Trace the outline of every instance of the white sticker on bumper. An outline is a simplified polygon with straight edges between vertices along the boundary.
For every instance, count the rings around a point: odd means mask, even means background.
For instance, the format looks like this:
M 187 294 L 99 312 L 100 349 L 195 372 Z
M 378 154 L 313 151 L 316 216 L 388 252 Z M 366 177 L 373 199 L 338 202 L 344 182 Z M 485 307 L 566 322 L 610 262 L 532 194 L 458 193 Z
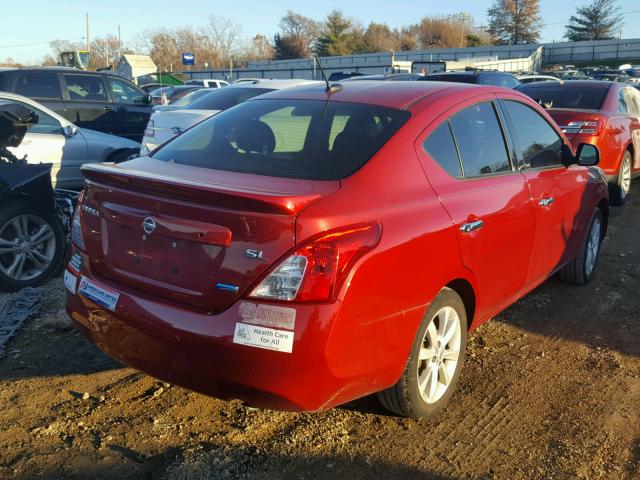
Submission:
M 65 286 L 72 294 L 76 294 L 77 277 L 72 273 L 69 270 L 65 269 L 64 274 L 64 282 Z
M 95 303 L 104 307 L 110 310 L 115 311 L 117 303 L 119 297 L 119 293 L 114 292 L 104 287 L 100 286 L 82 275 L 78 292 L 82 295 Z
M 239 304 L 238 313 L 244 322 L 262 325 L 269 327 L 282 328 L 290 330 L 294 330 L 295 326 L 296 312 L 295 308 L 258 304 L 244 301 Z
M 233 339 L 233 343 L 271 350 L 290 353 L 292 352 L 294 336 L 294 332 L 274 329 L 241 323 L 236 323 L 235 331 Z

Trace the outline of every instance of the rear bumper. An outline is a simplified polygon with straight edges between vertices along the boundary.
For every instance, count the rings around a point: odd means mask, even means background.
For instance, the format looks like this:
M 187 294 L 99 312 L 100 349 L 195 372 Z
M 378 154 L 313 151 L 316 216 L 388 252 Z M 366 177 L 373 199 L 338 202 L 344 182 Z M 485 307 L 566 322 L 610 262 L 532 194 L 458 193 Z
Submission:
M 254 406 L 284 410 L 311 411 L 325 409 L 368 394 L 385 387 L 375 372 L 360 368 L 354 374 L 343 367 L 358 360 L 357 345 L 338 359 L 327 355 L 332 327 L 339 314 L 341 302 L 325 305 L 297 305 L 295 311 L 294 339 L 291 353 L 270 350 L 234 343 L 235 324 L 246 322 L 246 305 L 267 305 L 254 302 L 239 301 L 221 314 L 210 314 L 186 309 L 139 292 L 128 290 L 95 277 L 83 265 L 81 275 L 120 294 L 114 312 L 77 293 L 67 291 L 66 311 L 81 331 L 103 351 L 120 362 L 170 383 L 224 399 L 239 398 Z M 272 304 L 269 308 L 283 306 Z

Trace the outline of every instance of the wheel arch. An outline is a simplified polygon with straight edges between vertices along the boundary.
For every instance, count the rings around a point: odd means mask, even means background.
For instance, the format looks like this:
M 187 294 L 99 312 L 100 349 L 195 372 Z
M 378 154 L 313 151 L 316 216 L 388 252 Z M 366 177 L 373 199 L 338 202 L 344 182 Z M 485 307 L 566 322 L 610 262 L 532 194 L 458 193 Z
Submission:
M 470 330 L 474 320 L 476 311 L 476 298 L 477 298 L 475 290 L 472 284 L 466 278 L 457 278 L 445 284 L 445 288 L 449 288 L 457 293 L 460 297 L 464 305 L 467 318 L 467 330 Z

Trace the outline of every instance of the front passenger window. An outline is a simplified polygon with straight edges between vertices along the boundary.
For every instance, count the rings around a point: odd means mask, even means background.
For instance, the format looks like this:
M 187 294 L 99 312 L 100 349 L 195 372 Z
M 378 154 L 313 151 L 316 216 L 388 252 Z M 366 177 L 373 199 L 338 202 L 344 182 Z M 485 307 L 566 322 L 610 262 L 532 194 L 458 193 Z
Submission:
M 451 126 L 461 159 L 465 177 L 475 177 L 484 175 L 511 171 L 511 168 L 501 128 L 492 102 L 484 102 L 465 109 L 451 117 Z
M 504 105 L 514 127 L 515 133 L 516 146 L 523 161 L 522 169 L 553 167 L 562 165 L 562 152 L 563 140 L 541 115 L 528 106 L 516 101 L 505 101 Z

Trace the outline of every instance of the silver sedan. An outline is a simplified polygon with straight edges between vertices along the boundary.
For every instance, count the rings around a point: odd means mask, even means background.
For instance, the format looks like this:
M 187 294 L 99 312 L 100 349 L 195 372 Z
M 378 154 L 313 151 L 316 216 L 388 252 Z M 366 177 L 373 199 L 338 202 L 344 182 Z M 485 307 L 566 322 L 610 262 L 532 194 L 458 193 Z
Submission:
M 52 163 L 52 181 L 54 188 L 82 189 L 84 182 L 80 167 L 83 163 L 103 162 L 107 161 L 120 162 L 136 155 L 140 149 L 140 144 L 131 140 L 79 127 L 75 125 L 46 107 L 29 98 L 0 91 L 0 103 L 19 103 L 32 110 L 39 116 L 39 122 L 31 128 L 25 136 L 20 146 L 9 149 L 19 158 L 26 157 L 28 163 Z

